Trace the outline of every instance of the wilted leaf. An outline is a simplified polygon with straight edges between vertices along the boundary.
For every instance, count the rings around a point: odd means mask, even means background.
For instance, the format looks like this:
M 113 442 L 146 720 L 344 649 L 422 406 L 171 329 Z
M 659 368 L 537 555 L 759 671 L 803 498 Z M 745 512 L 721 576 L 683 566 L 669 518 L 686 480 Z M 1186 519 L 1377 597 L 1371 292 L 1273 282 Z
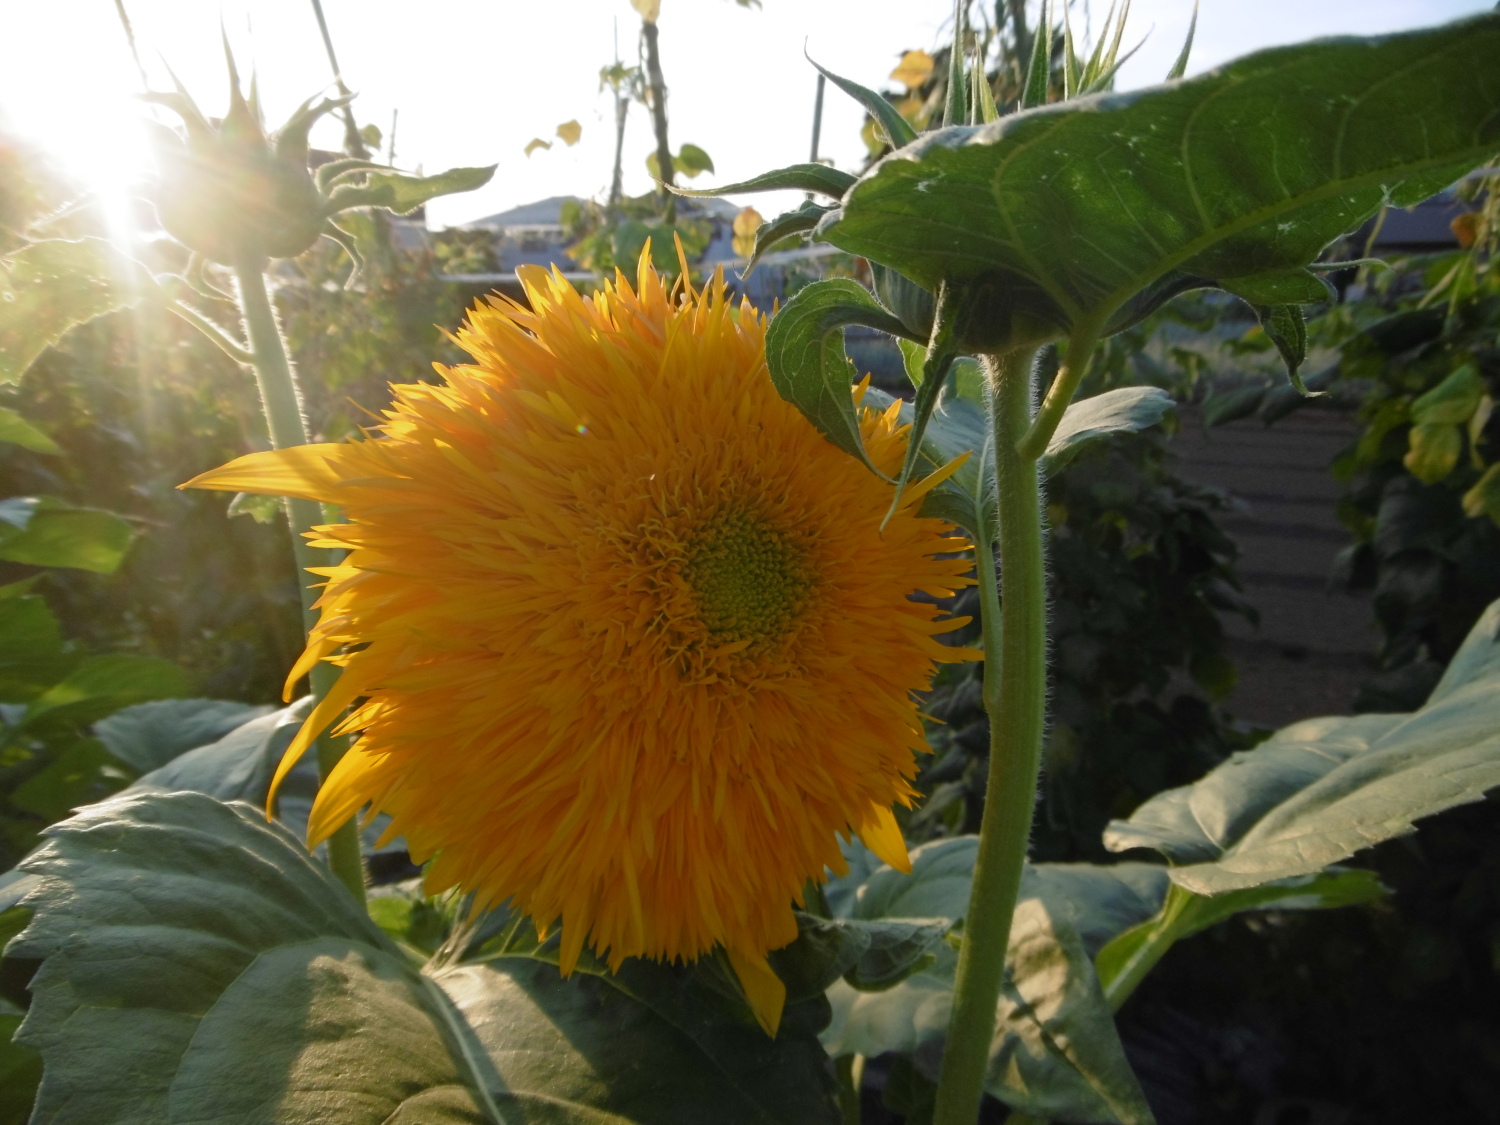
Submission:
M 551 146 L 551 142 L 538 138 L 534 138 L 525 146 L 524 153 L 528 158 L 536 149 L 550 150 Z
M 1497 601 L 1482 615 L 1427 703 L 1416 712 L 1312 719 L 1288 726 L 1251 751 L 1239 753 L 1192 785 L 1163 792 L 1148 800 L 1126 821 L 1112 821 L 1105 834 L 1105 845 L 1116 851 L 1148 846 L 1172 861 L 1172 881 L 1198 894 L 1214 895 L 1315 872 L 1381 841 L 1412 832 L 1418 819 L 1482 798 L 1488 789 L 1500 785 L 1500 605 Z
M 581 137 L 582 128 L 580 123 L 575 119 L 561 124 L 556 128 L 556 135 L 560 138 L 570 147 L 576 144 Z
M 888 77 L 912 89 L 922 86 L 931 76 L 935 63 L 931 55 L 922 50 L 911 50 L 904 53 L 898 65 Z
M 1462 438 L 1459 426 L 1446 422 L 1423 422 L 1413 426 L 1409 433 L 1409 448 L 1403 459 L 1403 464 L 1412 475 L 1426 484 L 1433 484 L 1446 478 L 1457 464 L 1462 448 Z
M 1462 501 L 1465 514 L 1471 517 L 1487 515 L 1500 526 L 1500 464 L 1490 466 L 1470 490 L 1465 493 Z
M 656 23 L 659 18 L 661 0 L 631 0 L 631 5 L 646 23 Z

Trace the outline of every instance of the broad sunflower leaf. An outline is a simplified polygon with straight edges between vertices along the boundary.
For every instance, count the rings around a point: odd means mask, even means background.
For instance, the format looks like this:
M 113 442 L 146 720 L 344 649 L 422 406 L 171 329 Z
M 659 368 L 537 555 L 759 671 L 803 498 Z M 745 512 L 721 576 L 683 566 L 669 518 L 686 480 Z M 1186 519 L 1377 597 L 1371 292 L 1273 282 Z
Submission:
M 844 352 L 843 329 L 850 324 L 860 324 L 903 336 L 909 333 L 859 283 L 846 279 L 833 279 L 813 283 L 799 291 L 772 319 L 766 337 L 766 355 L 771 378 L 779 394 L 804 414 L 831 442 L 875 470 L 866 457 L 852 394 L 856 371 Z
M 931 490 L 924 499 L 919 514 L 925 517 L 944 519 L 979 535 L 984 506 L 994 502 L 993 442 L 977 392 L 964 392 L 961 378 L 955 378 L 939 394 L 921 439 L 915 477 L 919 479 L 965 453 L 971 454 L 952 476 Z M 872 386 L 866 391 L 863 404 L 876 409 L 887 409 L 896 399 Z M 912 424 L 915 412 L 913 403 L 902 401 L 899 418 L 903 424 Z
M 818 233 L 847 251 L 884 263 L 933 291 L 941 280 L 981 280 L 994 291 L 995 318 L 1007 321 L 1011 345 L 1040 342 L 1084 325 L 1097 329 L 1136 296 L 1178 273 L 1216 280 L 1300 269 L 1314 262 L 1328 243 L 1386 205 L 1410 206 L 1445 186 L 1500 148 L 1500 88 L 1487 79 L 1500 44 L 1500 14 L 1486 14 L 1441 28 L 1371 39 L 1331 39 L 1259 52 L 1197 77 L 1126 94 L 1103 94 L 1023 111 L 985 126 L 948 128 L 922 137 L 882 160 L 852 188 Z
M 170 699 L 148 702 L 124 708 L 95 724 L 92 732 L 114 756 L 142 775 L 150 773 L 185 752 L 217 741 L 251 720 L 266 714 L 272 708 L 228 701 L 205 699 Z
M 103 574 L 113 573 L 119 567 L 134 537 L 134 530 L 128 522 L 113 513 L 97 509 L 75 507 L 47 498 L 17 497 L 4 501 L 0 517 L 0 559 L 32 565 L 75 568 Z
M 30 702 L 16 724 L 18 730 L 64 721 L 74 724 L 90 724 L 123 707 L 142 702 L 185 695 L 188 687 L 186 676 L 176 663 L 164 659 L 125 654 L 84 657 L 71 668 L 66 676 Z
M 58 342 L 71 329 L 107 313 L 139 303 L 154 286 L 150 273 L 140 264 L 118 252 L 104 239 L 87 238 L 75 241 L 49 240 L 30 243 L 13 251 L 0 260 L 0 385 L 17 381 L 44 350 Z
M 1122 1050 L 1090 960 L 1091 954 L 1116 934 L 1155 915 L 1167 890 L 1165 870 L 1153 864 L 1124 864 L 1108 867 L 1081 865 L 1035 865 L 1027 869 L 1012 929 L 1005 982 L 985 1089 L 1018 1110 L 1048 1119 L 1146 1123 L 1152 1119 Z M 956 954 L 946 942 L 935 948 L 935 963 L 882 992 L 859 992 L 841 980 L 828 989 L 835 1017 L 822 1039 L 830 1054 L 904 1052 L 925 1077 L 936 1081 L 951 1003 Z M 882 866 L 853 888 L 834 885 L 828 898 L 864 921 L 940 916 L 960 921 L 967 910 L 977 839 L 959 836 L 914 849 L 910 876 Z
M 899 148 L 916 139 L 916 131 L 895 106 L 879 93 L 850 80 L 840 77 L 809 58 L 809 62 L 826 78 L 859 103 L 878 124 L 894 148 Z
M 784 1024 L 776 1040 L 727 1010 L 723 998 L 690 969 L 630 961 L 616 977 L 582 969 L 565 982 L 554 965 L 532 957 L 420 970 L 283 828 L 266 824 L 258 809 L 193 793 L 127 796 L 97 805 L 49 830 L 49 842 L 23 865 L 39 879 L 25 903 L 34 916 L 10 950 L 13 956 L 43 958 L 20 1039 L 46 1060 L 36 1120 L 134 1125 L 208 1120 L 231 1125 L 293 1120 L 352 1125 L 402 1123 L 486 1125 L 538 1119 L 582 1125 L 603 1120 L 650 1125 L 710 1118 L 730 1124 L 837 1123 L 832 1081 L 812 1028 Z
M 59 622 L 42 597 L 32 594 L 0 597 L 0 702 L 19 703 L 31 700 L 64 677 L 82 658 L 69 652 L 63 642 Z
M 42 1062 L 40 1054 L 12 1040 L 24 1017 L 24 1012 L 8 1000 L 0 998 L 0 1125 L 23 1125 L 30 1117 L 37 1087 L 42 1076 Z M 4 915 L 0 915 L 0 924 L 5 921 Z M 0 940 L 8 936 L 0 932 Z
M 1173 883 L 1199 894 L 1215 895 L 1316 872 L 1378 842 L 1415 831 L 1415 821 L 1457 805 L 1477 801 L 1500 782 L 1500 605 L 1497 601 L 1482 615 L 1426 704 L 1416 712 L 1310 719 L 1285 728 L 1251 751 L 1237 754 L 1194 784 L 1155 795 L 1126 820 L 1111 822 L 1103 839 L 1112 851 L 1149 847 L 1169 858 Z
M 1167 392 L 1155 387 L 1126 387 L 1106 392 L 1071 404 L 1066 411 L 1041 460 L 1043 474 L 1052 474 L 1064 467 L 1087 443 L 1110 434 L 1143 430 L 1159 423 L 1176 404 Z

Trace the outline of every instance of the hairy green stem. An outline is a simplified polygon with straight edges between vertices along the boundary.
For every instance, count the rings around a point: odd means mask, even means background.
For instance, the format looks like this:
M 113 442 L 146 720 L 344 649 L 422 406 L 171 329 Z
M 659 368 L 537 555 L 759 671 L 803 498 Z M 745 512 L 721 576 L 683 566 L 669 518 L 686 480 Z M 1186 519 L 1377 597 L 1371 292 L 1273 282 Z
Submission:
M 973 1125 L 978 1114 L 1005 966 L 1005 956 L 1030 836 L 1044 725 L 1046 672 L 1046 601 L 1037 459 L 1023 455 L 1017 446 L 1031 419 L 1033 352 L 1021 350 L 1001 356 L 985 356 L 994 433 L 999 555 L 1004 582 L 1004 601 L 997 606 L 995 569 L 988 527 L 977 537 L 985 652 L 984 699 L 992 727 L 988 787 L 934 1115 L 934 1125 Z
M 257 258 L 236 263 L 240 302 L 253 361 L 253 367 L 266 416 L 272 444 L 277 449 L 308 443 L 309 437 L 295 378 L 265 282 L 265 261 Z M 303 607 L 304 628 L 309 632 L 317 620 L 316 591 L 308 583 L 307 569 L 331 564 L 330 552 L 312 547 L 302 533 L 325 520 L 322 508 L 314 501 L 289 497 L 286 506 Z M 361 903 L 365 896 L 364 873 L 357 830 L 351 819 L 331 836 L 327 843 L 330 869 Z M 325 781 L 345 751 L 345 741 L 324 733 L 316 742 L 320 779 Z M 322 699 L 338 678 L 338 669 L 320 662 L 308 677 L 314 698 Z

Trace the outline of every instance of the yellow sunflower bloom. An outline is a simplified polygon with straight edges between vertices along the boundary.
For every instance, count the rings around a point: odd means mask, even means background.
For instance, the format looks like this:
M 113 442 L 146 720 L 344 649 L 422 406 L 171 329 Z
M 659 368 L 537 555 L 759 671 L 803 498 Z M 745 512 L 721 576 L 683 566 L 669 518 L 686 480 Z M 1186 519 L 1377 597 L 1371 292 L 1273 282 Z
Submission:
M 766 1030 L 774 1035 L 785 995 L 765 956 L 797 937 L 793 911 L 807 880 L 845 869 L 836 835 L 854 832 L 884 861 L 907 870 L 907 853 L 891 805 L 910 805 L 915 752 L 927 750 L 915 700 L 939 662 L 977 656 L 933 639 L 960 624 L 909 593 L 944 596 L 969 583 L 961 538 L 914 510 L 940 473 L 912 488 L 882 534 L 892 488 L 829 442 L 774 390 L 766 368 L 763 318 L 746 303 L 732 309 L 718 279 L 707 291 L 667 290 L 643 253 L 635 290 L 622 275 L 591 298 L 538 267 L 520 271 L 531 308 L 497 297 L 477 306 L 456 338 L 475 363 L 441 371 L 444 384 L 398 385 L 377 437 L 249 455 L 189 482 L 196 487 L 309 497 L 341 506 L 348 523 L 319 528 L 315 542 L 350 552 L 326 577 L 320 619 L 287 690 L 321 659 L 344 672 L 287 752 L 277 783 L 322 728 L 359 700 L 337 729 L 361 733 L 318 795 L 308 834 L 315 845 L 362 808 L 388 813 L 434 893 L 455 886 L 474 892 L 479 909 L 509 900 L 544 932 L 560 922 L 562 971 L 571 972 L 586 942 L 616 969 L 626 956 L 692 960 L 722 944 Z M 871 462 L 894 474 L 907 441 L 895 409 L 862 414 Z

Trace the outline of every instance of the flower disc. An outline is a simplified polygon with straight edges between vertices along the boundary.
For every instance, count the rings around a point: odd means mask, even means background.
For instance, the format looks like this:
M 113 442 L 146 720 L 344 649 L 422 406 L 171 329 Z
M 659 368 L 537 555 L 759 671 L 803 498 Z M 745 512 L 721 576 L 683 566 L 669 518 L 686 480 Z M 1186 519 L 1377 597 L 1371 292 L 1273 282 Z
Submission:
M 322 658 L 345 668 L 336 690 L 315 710 L 282 765 L 282 775 L 320 729 L 360 699 L 340 728 L 361 734 L 320 791 L 308 834 L 316 844 L 363 807 L 388 813 L 434 892 L 458 885 L 485 907 L 509 900 L 544 930 L 560 922 L 565 972 L 588 943 L 616 967 L 625 956 L 693 959 L 722 943 L 767 1028 L 774 1031 L 783 995 L 765 955 L 797 937 L 792 909 L 807 880 L 845 869 L 836 836 L 855 832 L 885 861 L 904 868 L 907 854 L 890 807 L 911 802 L 915 752 L 927 749 L 913 693 L 927 687 L 936 662 L 974 657 L 933 639 L 957 625 L 912 592 L 942 597 L 969 582 L 963 542 L 942 522 L 914 515 L 925 487 L 916 485 L 882 533 L 892 487 L 830 443 L 775 391 L 766 369 L 763 319 L 747 304 L 731 308 L 721 288 L 668 292 L 644 256 L 635 290 L 621 276 L 590 299 L 536 267 L 521 272 L 531 308 L 497 297 L 475 308 L 457 338 L 475 362 L 442 371 L 446 384 L 397 385 L 379 437 L 251 455 L 193 481 L 196 486 L 312 497 L 340 505 L 348 522 L 319 529 L 318 543 L 350 551 L 327 575 L 319 623 L 289 685 Z M 894 409 L 863 414 L 863 434 L 873 464 L 894 474 L 907 441 Z

